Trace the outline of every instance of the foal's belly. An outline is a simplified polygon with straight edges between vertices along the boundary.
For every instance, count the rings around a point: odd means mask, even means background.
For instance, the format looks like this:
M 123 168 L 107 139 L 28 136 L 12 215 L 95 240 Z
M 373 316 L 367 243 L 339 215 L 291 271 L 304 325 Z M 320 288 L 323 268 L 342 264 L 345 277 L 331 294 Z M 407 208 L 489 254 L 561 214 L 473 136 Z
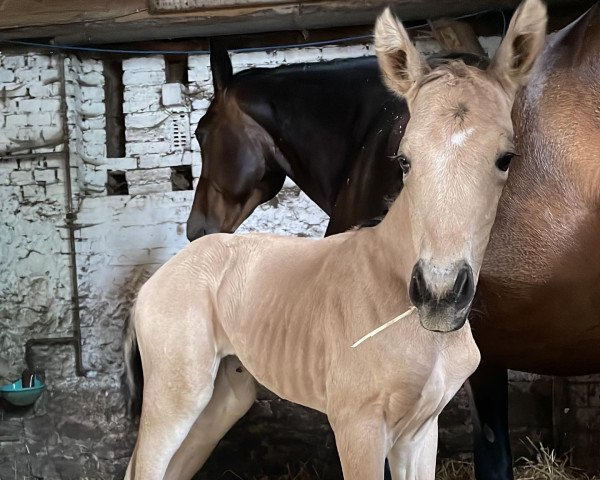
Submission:
M 324 347 L 321 342 L 306 337 L 308 330 L 299 331 L 288 327 L 285 322 L 271 322 L 266 320 L 253 323 L 253 328 L 241 329 L 232 329 L 227 332 L 234 353 L 257 381 L 281 398 L 324 412 L 326 407 Z

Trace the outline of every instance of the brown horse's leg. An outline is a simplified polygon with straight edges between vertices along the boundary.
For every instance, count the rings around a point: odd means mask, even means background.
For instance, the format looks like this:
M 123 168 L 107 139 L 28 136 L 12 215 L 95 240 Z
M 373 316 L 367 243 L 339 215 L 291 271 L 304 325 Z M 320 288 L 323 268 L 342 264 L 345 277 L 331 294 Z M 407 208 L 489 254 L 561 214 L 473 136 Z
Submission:
M 171 461 L 164 479 L 183 480 L 190 479 L 198 472 L 220 440 L 227 432 L 251 407 L 256 397 L 256 387 L 254 379 L 242 365 L 237 357 L 229 356 L 222 360 L 215 382 L 214 392 L 211 399 L 194 424 L 185 440 Z
M 402 442 L 402 438 L 398 440 L 389 452 L 388 457 L 392 480 L 434 480 L 437 453 L 438 437 L 438 425 L 437 418 L 430 421 L 427 425 L 423 427 L 423 432 L 417 437 L 409 442 Z
M 483 360 L 475 373 L 470 377 L 468 382 L 471 401 L 471 408 L 473 428 L 475 475 L 478 480 L 513 480 L 512 458 L 508 428 L 508 381 L 506 368 L 487 365 Z
M 336 443 L 343 471 L 344 480 L 381 480 L 384 475 L 384 464 L 386 452 L 389 447 L 383 419 L 379 416 L 364 418 L 348 416 L 341 418 L 333 418 L 329 417 L 335 435 Z

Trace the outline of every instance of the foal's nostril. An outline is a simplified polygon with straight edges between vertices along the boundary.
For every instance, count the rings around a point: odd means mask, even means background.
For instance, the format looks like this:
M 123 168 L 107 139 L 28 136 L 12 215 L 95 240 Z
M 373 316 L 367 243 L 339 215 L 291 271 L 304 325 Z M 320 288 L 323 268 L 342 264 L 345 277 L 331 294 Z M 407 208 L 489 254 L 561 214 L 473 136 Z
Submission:
M 473 298 L 475 291 L 472 269 L 469 265 L 465 264 L 461 269 L 458 274 L 454 284 L 453 291 L 455 298 L 454 300 L 458 311 L 468 306 Z
M 421 264 L 421 261 L 414 266 L 412 273 L 409 289 L 409 294 L 411 301 L 413 305 L 419 307 L 425 303 L 430 299 L 430 295 L 428 291 Z

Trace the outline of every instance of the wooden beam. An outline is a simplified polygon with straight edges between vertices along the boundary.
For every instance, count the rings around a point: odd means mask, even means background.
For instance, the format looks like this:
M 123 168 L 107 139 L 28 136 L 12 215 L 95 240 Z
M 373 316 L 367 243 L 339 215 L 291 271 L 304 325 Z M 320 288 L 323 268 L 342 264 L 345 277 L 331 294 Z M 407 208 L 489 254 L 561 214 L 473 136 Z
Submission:
M 146 0 L 54 0 L 50 1 L 30 0 L 5 0 L 0 3 L 0 29 L 17 29 L 38 26 L 45 26 L 52 25 L 57 27 L 74 24 L 84 24 L 88 22 L 101 22 L 113 20 L 126 19 L 134 20 L 136 16 L 148 11 Z
M 452 53 L 469 53 L 485 55 L 485 51 L 479 42 L 478 38 L 473 29 L 468 23 L 445 18 L 429 22 L 430 27 L 434 37 L 438 41 L 445 52 Z
M 37 0 L 5 0 L 0 3 L 0 40 L 23 39 L 51 39 L 57 43 L 70 44 L 98 44 L 180 38 L 205 37 L 219 35 L 233 35 L 276 31 L 314 29 L 344 26 L 372 25 L 378 13 L 389 4 L 389 0 L 312 0 L 308 2 L 287 0 L 279 0 L 275 6 L 272 0 L 254 1 L 250 6 L 239 3 L 235 7 L 225 8 L 219 6 L 196 12 L 153 14 L 148 10 L 147 0 L 54 0 L 50 3 Z M 402 0 L 391 6 L 394 11 L 402 20 L 413 20 L 463 15 L 489 9 L 513 9 L 520 0 Z M 568 5 L 572 8 L 583 8 L 592 4 L 592 0 L 549 0 L 550 5 Z
M 217 6 L 225 8 L 232 7 L 265 6 L 269 4 L 276 5 L 281 3 L 281 0 L 148 0 L 149 10 L 152 13 L 164 13 L 197 11 L 214 9 Z

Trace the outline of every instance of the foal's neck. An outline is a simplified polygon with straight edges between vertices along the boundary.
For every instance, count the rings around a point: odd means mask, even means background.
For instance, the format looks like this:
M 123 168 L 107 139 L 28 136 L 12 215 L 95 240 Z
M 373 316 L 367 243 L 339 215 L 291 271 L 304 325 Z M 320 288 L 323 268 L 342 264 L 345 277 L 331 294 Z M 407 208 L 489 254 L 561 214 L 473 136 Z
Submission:
M 393 272 L 393 276 L 401 278 L 407 285 L 416 259 L 416 250 L 413 242 L 410 219 L 409 209 L 406 192 L 403 190 L 390 208 L 388 213 L 378 225 L 372 228 L 373 233 L 377 241 L 367 246 L 367 250 L 375 247 L 377 250 L 376 254 L 382 257 L 386 268 Z

